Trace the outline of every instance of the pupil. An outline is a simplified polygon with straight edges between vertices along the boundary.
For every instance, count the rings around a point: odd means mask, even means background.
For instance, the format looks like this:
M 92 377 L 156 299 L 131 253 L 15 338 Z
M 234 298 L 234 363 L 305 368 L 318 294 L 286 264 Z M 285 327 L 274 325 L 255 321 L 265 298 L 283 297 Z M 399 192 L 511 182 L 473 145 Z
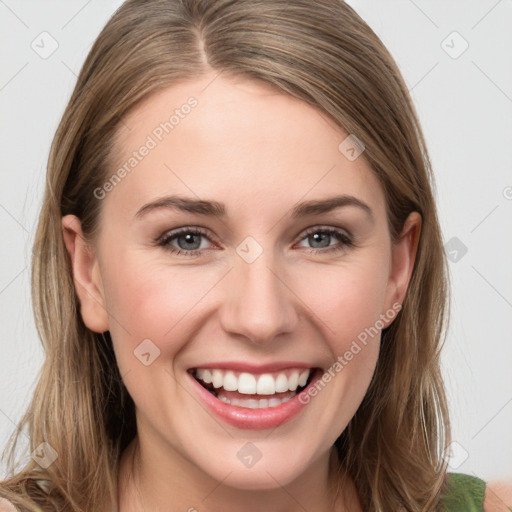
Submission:
M 196 247 L 191 247 L 189 246 L 190 244 L 194 245 L 194 238 L 199 238 L 199 235 L 190 234 L 186 234 L 178 238 L 178 245 L 179 245 L 181 249 L 197 249 L 200 245 L 200 240 L 198 244 L 197 239 L 195 243 Z M 180 239 L 181 240 L 184 239 L 187 241 L 184 244 L 180 243 Z M 188 246 L 186 245 L 185 244 L 189 244 Z
M 315 247 L 327 247 L 329 246 L 330 238 L 330 234 L 324 233 L 316 233 L 312 235 L 310 235 L 310 244 L 312 241 L 314 242 L 312 245 L 317 242 L 321 243 Z

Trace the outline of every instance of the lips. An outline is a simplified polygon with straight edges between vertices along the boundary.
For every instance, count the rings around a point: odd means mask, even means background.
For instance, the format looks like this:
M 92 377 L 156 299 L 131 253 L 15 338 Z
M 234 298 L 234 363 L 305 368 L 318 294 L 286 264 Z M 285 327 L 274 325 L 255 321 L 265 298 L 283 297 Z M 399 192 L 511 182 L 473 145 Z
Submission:
M 220 364 L 211 364 L 189 369 L 188 373 L 192 382 L 192 387 L 203 402 L 216 416 L 236 427 L 246 429 L 258 429 L 275 428 L 287 422 L 297 415 L 305 406 L 307 402 L 299 400 L 301 393 L 307 392 L 307 388 L 320 378 L 323 373 L 321 369 L 298 364 L 286 364 L 268 365 L 264 368 L 245 364 L 224 363 Z
M 214 413 L 235 426 L 243 428 L 260 428 L 273 427 L 287 421 L 301 410 L 304 404 L 297 400 L 297 395 L 304 391 L 315 380 L 321 376 L 322 369 L 298 364 L 286 364 L 268 365 L 264 368 L 243 364 L 224 363 L 215 365 L 206 365 L 189 369 L 188 373 L 195 384 L 194 388 Z

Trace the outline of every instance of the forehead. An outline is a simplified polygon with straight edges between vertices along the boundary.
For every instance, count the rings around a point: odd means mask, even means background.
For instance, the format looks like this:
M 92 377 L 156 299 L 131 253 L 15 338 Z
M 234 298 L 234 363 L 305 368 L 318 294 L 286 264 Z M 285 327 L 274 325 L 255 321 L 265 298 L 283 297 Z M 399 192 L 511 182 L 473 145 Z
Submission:
M 352 161 L 343 151 L 348 134 L 316 108 L 259 82 L 213 75 L 208 76 L 175 84 L 150 96 L 125 117 L 119 129 L 109 176 L 123 169 L 122 177 L 106 198 L 109 205 L 122 203 L 129 212 L 144 202 L 163 195 L 180 193 L 199 198 L 217 198 L 234 208 L 252 210 L 274 210 L 274 214 L 281 209 L 290 207 L 302 198 L 312 199 L 335 193 L 349 193 L 364 198 L 378 208 L 384 205 L 383 191 L 363 155 Z

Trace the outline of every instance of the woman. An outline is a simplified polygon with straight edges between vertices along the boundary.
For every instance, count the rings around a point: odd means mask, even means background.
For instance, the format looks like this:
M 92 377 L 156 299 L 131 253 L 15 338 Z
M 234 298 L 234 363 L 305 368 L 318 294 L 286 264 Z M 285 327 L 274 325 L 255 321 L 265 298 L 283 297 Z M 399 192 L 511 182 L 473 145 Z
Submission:
M 47 186 L 35 244 L 32 274 L 35 314 L 47 359 L 23 424 L 29 428 L 33 461 L 0 485 L 1 495 L 24 510 L 108 511 L 163 510 L 365 510 L 500 510 L 503 506 L 478 478 L 448 474 L 443 455 L 450 440 L 448 415 L 438 357 L 446 323 L 447 277 L 427 152 L 407 90 L 393 60 L 371 29 L 342 1 L 272 1 L 128 0 L 113 16 L 91 49 L 54 140 L 48 166 Z

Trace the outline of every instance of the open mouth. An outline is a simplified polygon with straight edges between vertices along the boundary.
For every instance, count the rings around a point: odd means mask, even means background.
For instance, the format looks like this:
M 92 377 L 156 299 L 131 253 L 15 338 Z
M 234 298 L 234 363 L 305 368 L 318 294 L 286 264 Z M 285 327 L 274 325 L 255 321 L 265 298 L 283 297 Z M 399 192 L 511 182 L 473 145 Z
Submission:
M 232 406 L 251 409 L 259 409 L 276 407 L 286 402 L 308 387 L 317 373 L 321 372 L 321 368 L 293 368 L 271 373 L 256 374 L 231 370 L 194 368 L 189 371 L 199 384 L 219 400 Z

